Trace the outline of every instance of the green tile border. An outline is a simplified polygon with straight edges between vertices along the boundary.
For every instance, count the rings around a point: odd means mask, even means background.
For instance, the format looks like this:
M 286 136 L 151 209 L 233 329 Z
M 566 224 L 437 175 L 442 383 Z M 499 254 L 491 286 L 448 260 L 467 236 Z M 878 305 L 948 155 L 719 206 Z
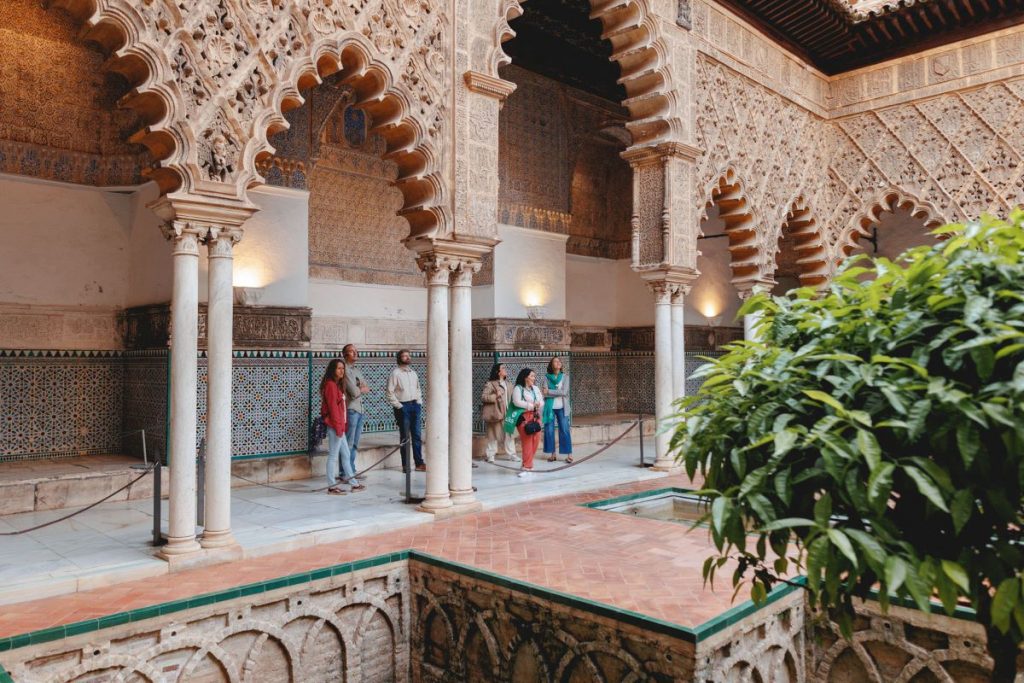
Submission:
M 660 633 L 696 643 L 698 639 L 695 631 L 691 628 L 645 615 L 640 613 L 579 597 L 574 595 L 522 581 L 460 563 L 447 560 L 415 550 L 409 551 L 410 559 L 451 571 L 472 578 L 479 579 L 498 586 L 605 617 Z
M 601 509 L 606 506 L 618 504 L 672 493 L 685 494 L 695 494 L 695 490 L 676 487 L 666 487 L 629 494 L 607 499 L 603 499 L 580 504 L 580 506 L 595 509 Z
M 13 679 L 3 666 L 4 665 L 0 664 L 0 683 L 14 683 Z
M 40 630 L 0 639 L 0 653 L 27 646 L 43 643 L 165 615 L 250 595 L 260 594 L 282 588 L 355 572 L 360 570 L 407 560 L 409 556 L 409 550 L 403 550 L 296 574 L 276 578 L 223 590 L 143 607 L 98 618 Z M 0 683 L 5 683 L 11 679 L 4 679 L 0 668 Z
M 802 590 L 807 580 L 803 575 L 791 580 L 791 584 L 779 584 L 769 592 L 764 603 L 758 605 L 749 599 L 731 608 L 725 612 L 696 627 L 698 641 L 706 639 L 728 627 L 735 624 L 797 590 Z

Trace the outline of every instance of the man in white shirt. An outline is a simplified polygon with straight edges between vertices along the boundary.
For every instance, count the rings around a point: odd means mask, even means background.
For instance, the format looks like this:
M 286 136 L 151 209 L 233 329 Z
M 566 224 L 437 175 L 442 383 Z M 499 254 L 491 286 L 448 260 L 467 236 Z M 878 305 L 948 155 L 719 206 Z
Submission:
M 396 354 L 397 367 L 392 371 L 387 384 L 386 397 L 394 410 L 395 418 L 399 428 L 401 441 L 406 443 L 402 449 L 403 472 L 409 467 L 409 451 L 410 443 L 417 471 L 425 471 L 426 467 L 422 456 L 421 431 L 422 396 L 418 376 L 411 366 L 411 352 L 403 349 Z

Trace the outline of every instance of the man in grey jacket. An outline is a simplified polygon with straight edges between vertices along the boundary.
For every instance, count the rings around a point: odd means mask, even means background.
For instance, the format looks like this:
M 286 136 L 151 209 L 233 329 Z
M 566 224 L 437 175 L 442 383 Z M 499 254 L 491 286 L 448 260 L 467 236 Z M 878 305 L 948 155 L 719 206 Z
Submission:
M 363 374 L 356 364 L 359 355 L 356 347 L 351 343 L 345 345 L 342 350 L 346 369 L 344 380 L 344 388 L 347 404 L 347 419 L 346 436 L 351 456 L 352 471 L 357 471 L 356 466 L 357 451 L 362 432 L 365 419 L 365 412 L 362 402 L 362 397 L 370 391 Z

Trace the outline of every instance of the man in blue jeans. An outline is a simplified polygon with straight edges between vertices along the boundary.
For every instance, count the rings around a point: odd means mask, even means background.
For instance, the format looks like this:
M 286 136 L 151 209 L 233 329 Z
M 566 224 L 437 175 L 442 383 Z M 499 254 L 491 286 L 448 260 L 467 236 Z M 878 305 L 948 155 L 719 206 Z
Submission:
M 370 390 L 361 371 L 356 365 L 359 356 L 357 348 L 351 343 L 345 345 L 342 350 L 344 362 L 346 367 L 344 383 L 344 388 L 347 404 L 347 424 L 345 436 L 351 456 L 352 472 L 357 471 L 356 464 L 357 452 L 365 420 L 365 411 L 361 400 Z
M 417 471 L 425 471 L 426 467 L 422 456 L 421 437 L 421 424 L 422 396 L 417 375 L 411 366 L 411 353 L 404 349 L 396 354 L 397 367 L 392 371 L 388 381 L 386 395 L 388 401 L 393 408 L 401 439 L 405 444 L 402 449 L 403 472 L 409 468 L 408 458 L 410 441 Z

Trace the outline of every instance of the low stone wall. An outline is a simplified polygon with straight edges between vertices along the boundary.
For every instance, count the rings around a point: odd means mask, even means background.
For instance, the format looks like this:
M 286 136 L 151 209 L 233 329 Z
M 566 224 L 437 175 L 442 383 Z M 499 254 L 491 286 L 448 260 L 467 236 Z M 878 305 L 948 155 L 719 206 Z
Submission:
M 588 613 L 582 610 L 442 568 L 415 563 L 409 568 L 412 587 L 412 681 L 427 683 L 462 681 L 474 683 L 545 683 L 559 681 L 648 681 L 652 683 L 693 680 L 695 643 L 617 620 Z
M 851 642 L 841 639 L 835 626 L 813 619 L 801 590 L 777 591 L 763 607 L 741 604 L 697 627 L 687 628 L 527 584 L 414 551 L 403 551 L 368 559 L 19 636 L 0 640 L 0 681 L 19 683 L 105 683 L 109 681 L 301 683 L 336 681 L 442 683 L 540 683 L 597 681 L 831 683 L 907 681 L 988 682 L 992 664 L 986 653 L 984 631 L 973 621 L 893 606 L 884 616 L 874 602 L 860 605 Z
M 231 682 L 306 683 L 345 681 L 387 682 L 409 680 L 409 595 L 407 562 L 403 560 L 334 576 L 290 586 L 256 585 L 253 593 L 210 604 L 212 598 L 193 598 L 197 606 L 160 617 L 161 605 L 132 613 L 130 622 L 37 645 L 31 645 L 0 656 L 15 683 L 32 683 L 132 681 L 197 683 Z

